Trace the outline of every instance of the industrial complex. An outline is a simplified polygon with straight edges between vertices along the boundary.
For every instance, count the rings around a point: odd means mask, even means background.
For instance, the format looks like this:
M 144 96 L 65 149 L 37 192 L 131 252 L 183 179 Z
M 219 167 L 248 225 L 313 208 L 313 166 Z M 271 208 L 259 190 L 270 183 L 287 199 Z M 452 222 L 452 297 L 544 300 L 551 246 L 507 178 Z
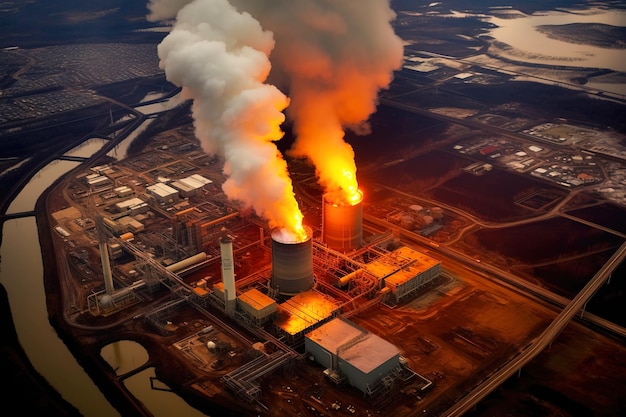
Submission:
M 73 277 L 81 283 L 73 314 L 93 323 L 126 316 L 144 320 L 165 335 L 172 325 L 167 317 L 176 309 L 186 305 L 201 313 L 210 324 L 172 344 L 184 355 L 201 362 L 207 370 L 220 371 L 220 382 L 238 397 L 253 404 L 261 401 L 263 377 L 306 357 L 320 365 L 319 375 L 335 386 L 349 385 L 374 401 L 383 397 L 391 388 L 413 380 L 425 391 L 433 382 L 413 370 L 392 343 L 350 321 L 349 317 L 378 305 L 392 307 L 412 297 L 441 275 L 441 261 L 402 244 L 393 232 L 368 233 L 363 226 L 363 195 L 353 203 L 338 203 L 336 198 L 323 194 L 319 202 L 321 214 L 316 223 L 305 226 L 305 237 L 294 240 L 278 230 L 270 230 L 264 220 L 228 201 L 220 189 L 220 170 L 214 168 L 215 162 L 185 143 L 179 147 L 163 148 L 118 162 L 92 167 L 71 177 L 66 190 L 67 207 L 53 213 L 54 228 Z M 215 336 L 218 328 L 230 336 L 222 340 Z M 200 359 L 208 354 L 213 359 Z

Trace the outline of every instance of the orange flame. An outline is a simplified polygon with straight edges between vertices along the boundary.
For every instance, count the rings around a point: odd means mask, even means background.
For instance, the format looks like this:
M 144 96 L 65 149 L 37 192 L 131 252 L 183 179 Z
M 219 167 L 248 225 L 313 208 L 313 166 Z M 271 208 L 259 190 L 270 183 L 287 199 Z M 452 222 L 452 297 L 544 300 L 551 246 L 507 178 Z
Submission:
M 307 239 L 307 233 L 304 227 L 303 222 L 303 216 L 301 212 L 297 210 L 292 217 L 293 223 L 286 227 L 287 232 L 293 235 L 297 241 L 303 241 Z
M 341 191 L 340 197 L 343 201 L 352 205 L 358 203 L 362 199 L 362 195 L 358 188 L 358 184 L 355 173 L 354 173 L 346 168 L 342 168 L 340 177 L 338 181 Z

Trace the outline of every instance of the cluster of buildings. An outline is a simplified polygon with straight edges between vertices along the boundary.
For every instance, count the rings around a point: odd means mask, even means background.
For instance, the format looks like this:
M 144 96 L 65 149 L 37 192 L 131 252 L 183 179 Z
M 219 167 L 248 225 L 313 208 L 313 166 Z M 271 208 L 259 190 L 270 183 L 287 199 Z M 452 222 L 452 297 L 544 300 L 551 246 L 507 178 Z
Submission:
M 571 188 L 604 182 L 605 177 L 601 168 L 592 152 L 554 149 L 535 145 L 522 146 L 506 138 L 482 138 L 476 140 L 455 144 L 452 149 L 462 154 L 470 155 L 480 160 L 466 167 L 464 171 L 477 175 L 482 175 L 492 169 L 496 164 L 507 169 L 528 174 L 567 188 Z M 537 133 L 543 130 L 533 130 L 526 133 L 544 138 Z M 559 136 L 558 143 L 566 141 L 564 137 Z M 548 124 L 550 128 L 557 129 L 552 124 Z

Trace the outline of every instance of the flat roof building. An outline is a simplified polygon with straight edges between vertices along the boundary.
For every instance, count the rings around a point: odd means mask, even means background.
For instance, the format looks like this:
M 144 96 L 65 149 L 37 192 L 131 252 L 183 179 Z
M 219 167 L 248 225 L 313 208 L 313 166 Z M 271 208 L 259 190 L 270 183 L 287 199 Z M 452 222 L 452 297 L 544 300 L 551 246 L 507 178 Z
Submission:
M 301 338 L 304 332 L 333 317 L 339 311 L 339 305 L 331 298 L 321 293 L 314 290 L 310 290 L 298 294 L 283 303 L 279 304 L 279 317 L 274 323 L 279 332 L 294 340 Z
M 153 196 L 158 203 L 172 203 L 178 201 L 179 194 L 178 190 L 175 189 L 164 183 L 157 183 L 147 187 L 147 190 L 150 195 Z
M 274 315 L 277 311 L 277 306 L 274 300 L 257 289 L 252 289 L 243 293 L 237 297 L 237 304 L 240 310 L 247 314 L 249 318 L 251 318 L 256 325 L 266 321 Z
M 364 269 L 372 275 L 385 282 L 383 284 L 391 290 L 395 302 L 399 302 L 403 299 L 411 295 L 418 289 L 438 277 L 441 271 L 441 261 L 407 247 L 403 246 L 398 249 L 383 256 L 366 265 Z
M 171 182 L 171 186 L 177 189 L 183 197 L 186 197 L 194 195 L 201 189 L 206 185 L 212 183 L 212 180 L 206 178 L 198 174 L 193 174 L 193 175 Z
M 337 383 L 345 381 L 367 394 L 372 393 L 383 378 L 391 373 L 400 366 L 400 353 L 397 347 L 376 335 L 370 333 L 345 319 L 335 318 L 305 335 L 305 351 L 314 357 L 317 362 L 327 368 L 324 373 Z

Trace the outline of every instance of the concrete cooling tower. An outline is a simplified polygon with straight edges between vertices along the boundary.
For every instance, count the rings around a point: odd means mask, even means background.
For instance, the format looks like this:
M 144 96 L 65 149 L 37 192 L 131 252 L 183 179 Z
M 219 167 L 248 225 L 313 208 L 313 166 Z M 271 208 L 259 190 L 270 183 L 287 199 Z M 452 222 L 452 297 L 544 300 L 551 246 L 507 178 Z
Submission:
M 306 236 L 303 240 L 296 240 L 287 237 L 279 230 L 272 231 L 272 270 L 271 287 L 278 290 L 279 293 L 285 295 L 292 295 L 312 289 L 314 282 L 313 263 L 312 231 L 310 227 L 305 226 Z
M 362 222 L 363 218 L 362 194 L 359 190 L 359 200 L 353 203 L 343 202 L 335 197 L 333 194 L 324 194 L 323 199 L 322 226 L 323 240 L 329 248 L 342 252 L 346 252 L 357 249 L 361 246 L 363 238 Z

